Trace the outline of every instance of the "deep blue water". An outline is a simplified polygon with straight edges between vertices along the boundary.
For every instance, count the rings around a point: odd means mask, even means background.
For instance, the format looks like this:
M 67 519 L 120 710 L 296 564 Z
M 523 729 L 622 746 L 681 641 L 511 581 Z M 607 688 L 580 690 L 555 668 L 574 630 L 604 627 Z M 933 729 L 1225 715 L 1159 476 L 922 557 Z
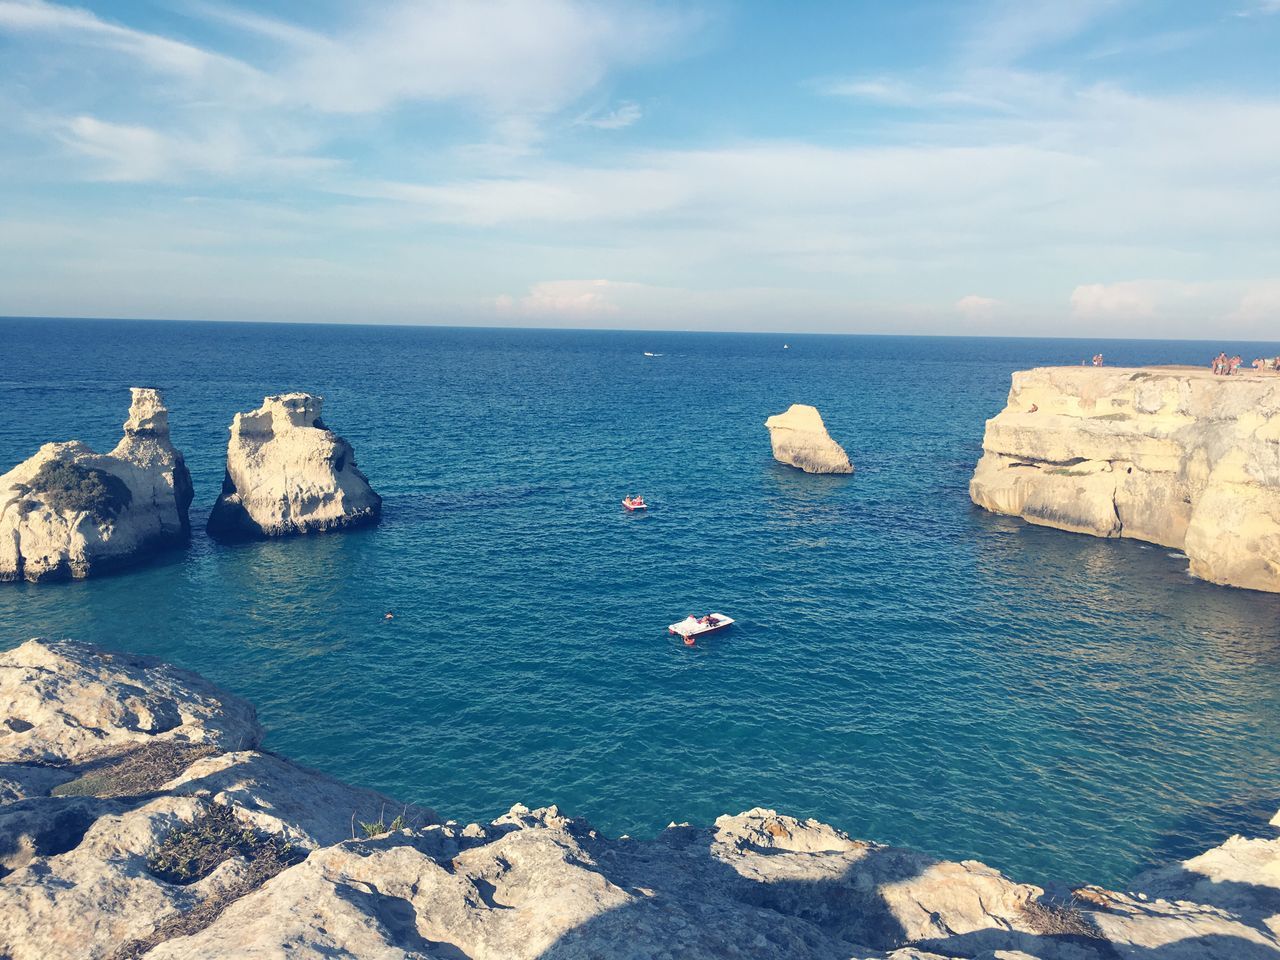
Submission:
M 466 330 L 437 328 L 0 320 L 0 473 L 50 439 L 81 438 L 104 450 L 117 440 L 131 385 L 161 386 L 197 488 L 192 547 L 144 570 L 84 583 L 0 588 L 0 642 L 10 646 L 31 635 L 71 636 L 163 657 L 197 670 L 257 703 L 273 749 L 341 777 L 427 804 L 456 819 L 491 818 L 515 802 L 558 804 L 609 833 L 653 834 L 671 820 L 703 821 L 758 804 L 825 820 L 859 836 L 990 862 L 1023 878 L 1120 882 L 1143 865 L 1193 853 L 1239 829 L 1257 833 L 1280 802 L 1280 598 L 1194 582 L 1169 550 L 1049 531 L 976 510 L 965 491 L 987 418 L 1003 407 L 1012 369 L 1076 362 L 1102 348 L 1112 363 L 1204 362 L 1222 346 L 1252 359 L 1275 345 L 1039 340 Z M 227 426 L 233 414 L 287 389 L 324 394 L 326 422 L 354 444 L 358 461 L 386 502 L 378 530 L 232 547 L 214 546 L 201 531 L 221 480 Z M 763 419 L 797 401 L 816 404 L 858 468 L 853 478 L 810 477 L 773 463 Z M 713 607 L 739 618 L 733 631 L 688 650 L 664 635 L 667 622 Z M 639 490 L 652 502 L 649 516 L 623 514 L 619 498 Z

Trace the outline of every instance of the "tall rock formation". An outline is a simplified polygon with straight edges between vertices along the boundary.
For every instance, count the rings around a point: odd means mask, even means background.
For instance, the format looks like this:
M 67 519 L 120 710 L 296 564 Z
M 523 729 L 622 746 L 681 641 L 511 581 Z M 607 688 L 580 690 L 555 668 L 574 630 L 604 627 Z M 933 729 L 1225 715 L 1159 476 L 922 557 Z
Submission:
M 848 474 L 853 472 L 853 467 L 843 448 L 831 438 L 817 409 L 810 405 L 793 404 L 786 412 L 769 417 L 764 424 L 769 430 L 774 458 L 780 462 L 814 474 Z
M 1280 960 L 1280 839 L 1234 837 L 1209 852 L 1136 879 L 1129 894 L 1088 886 L 1057 898 L 975 861 L 953 862 L 850 837 L 833 827 L 759 808 L 703 826 L 673 824 L 651 839 L 609 838 L 553 807 L 532 810 L 519 804 L 489 823 L 440 822 L 433 812 L 342 784 L 257 748 L 260 733 L 251 706 L 194 675 L 149 660 L 73 642 L 31 641 L 0 655 L 0 787 L 9 775 L 14 789 L 0 796 L 0 953 L 14 960 L 200 960 L 247 957 L 520 960 L 675 957 L 685 960 L 951 960 L 980 957 L 1007 960 Z
M 238 540 L 351 528 L 374 524 L 380 519 L 381 501 L 356 465 L 351 445 L 328 429 L 320 418 L 323 398 L 303 393 L 267 397 L 256 411 L 236 414 L 231 425 L 224 485 L 208 521 L 208 533 L 217 540 Z
M 161 549 L 185 543 L 189 535 L 188 511 L 194 491 L 182 455 L 170 442 L 167 411 L 159 391 L 153 389 L 132 387 L 132 402 L 121 440 L 109 454 L 99 454 L 80 441 L 46 444 L 33 456 L 0 477 L 0 581 L 81 578 L 127 565 Z
M 1280 378 L 1262 373 L 1220 377 L 1196 368 L 1066 368 L 1037 368 L 1014 374 L 1006 409 L 986 424 L 984 451 L 969 486 L 973 502 L 991 511 L 1023 517 L 1030 522 L 1103 537 L 1129 537 L 1182 550 L 1188 556 L 1192 575 L 1217 583 L 1280 593 Z

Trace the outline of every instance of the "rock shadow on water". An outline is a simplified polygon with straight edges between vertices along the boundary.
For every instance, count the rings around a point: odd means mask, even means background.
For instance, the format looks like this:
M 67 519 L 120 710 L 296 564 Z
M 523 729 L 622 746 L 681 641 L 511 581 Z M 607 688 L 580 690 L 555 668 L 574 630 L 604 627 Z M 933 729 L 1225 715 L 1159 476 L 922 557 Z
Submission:
M 1233 835 L 1254 833 L 1259 823 L 1265 823 L 1280 806 L 1280 788 L 1250 791 L 1243 795 L 1192 807 L 1158 835 L 1154 841 L 1150 860 L 1141 867 L 1143 873 L 1173 862 L 1179 862 L 1202 852 L 1208 844 L 1219 845 Z M 1275 833 L 1280 836 L 1280 822 Z

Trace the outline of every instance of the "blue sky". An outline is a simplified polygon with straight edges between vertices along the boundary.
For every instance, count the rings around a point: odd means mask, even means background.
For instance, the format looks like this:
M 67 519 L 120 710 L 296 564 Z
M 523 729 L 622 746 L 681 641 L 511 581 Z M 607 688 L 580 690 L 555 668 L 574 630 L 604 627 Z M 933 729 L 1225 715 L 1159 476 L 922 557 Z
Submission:
M 639 3 L 533 0 L 229 4 L 214 0 L 62 4 L 40 0 L 0 0 L 0 314 L 801 331 L 1280 338 L 1280 0 L 973 0 L 969 2 Z

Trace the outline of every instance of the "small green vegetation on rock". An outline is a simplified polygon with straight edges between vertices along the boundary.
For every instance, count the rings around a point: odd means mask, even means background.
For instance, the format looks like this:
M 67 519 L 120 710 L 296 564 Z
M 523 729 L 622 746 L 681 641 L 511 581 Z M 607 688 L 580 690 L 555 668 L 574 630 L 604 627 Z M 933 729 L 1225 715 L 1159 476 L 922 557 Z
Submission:
M 39 499 L 56 512 L 88 512 L 99 522 L 113 520 L 131 503 L 132 493 L 122 479 L 103 470 L 60 460 L 51 460 L 42 465 L 24 492 Z M 24 515 L 34 509 L 34 504 L 28 499 L 21 508 Z
M 242 857 L 248 861 L 248 868 L 225 886 L 189 909 L 166 917 L 148 935 L 125 944 L 108 956 L 108 960 L 138 960 L 159 944 L 175 938 L 196 934 L 212 924 L 231 903 L 253 891 L 280 872 L 304 859 L 306 853 L 278 839 L 261 835 L 238 819 L 230 806 L 211 802 L 206 811 L 194 821 L 170 834 L 148 860 L 148 867 L 161 879 L 174 883 L 188 884 L 207 876 L 219 864 L 232 857 Z
M 145 745 L 124 754 L 98 760 L 78 767 L 82 774 L 77 778 L 54 787 L 50 794 L 54 796 L 81 796 L 114 797 L 137 796 L 157 791 L 166 783 L 176 777 L 197 760 L 218 752 L 214 746 L 206 744 L 195 745 L 165 741 Z
M 390 824 L 385 823 L 385 815 L 380 815 L 379 820 L 371 822 L 360 821 L 359 825 L 366 838 L 374 838 L 388 833 L 397 832 L 408 827 L 408 822 L 404 811 L 400 815 L 396 816 Z
M 240 857 L 249 863 L 251 875 L 260 877 L 258 884 L 302 859 L 304 855 L 282 840 L 262 834 L 240 819 L 229 805 L 212 802 L 194 821 L 177 829 L 167 836 L 148 859 L 148 869 L 157 877 L 170 883 L 186 885 L 204 878 L 222 863 L 234 857 Z

